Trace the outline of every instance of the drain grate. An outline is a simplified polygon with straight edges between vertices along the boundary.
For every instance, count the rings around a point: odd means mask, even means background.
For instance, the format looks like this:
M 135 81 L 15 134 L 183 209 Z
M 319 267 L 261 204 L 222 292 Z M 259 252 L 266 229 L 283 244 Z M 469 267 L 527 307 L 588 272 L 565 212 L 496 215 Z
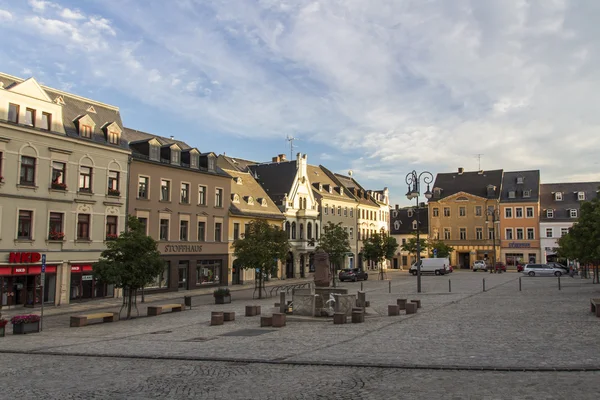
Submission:
M 164 330 L 162 331 L 158 331 L 152 332 L 149 334 L 165 334 L 172 333 L 172 331 L 170 330 Z
M 257 336 L 268 333 L 276 331 L 277 330 L 271 329 L 244 329 L 240 330 L 226 333 L 221 335 L 222 336 L 244 336 L 246 337 Z

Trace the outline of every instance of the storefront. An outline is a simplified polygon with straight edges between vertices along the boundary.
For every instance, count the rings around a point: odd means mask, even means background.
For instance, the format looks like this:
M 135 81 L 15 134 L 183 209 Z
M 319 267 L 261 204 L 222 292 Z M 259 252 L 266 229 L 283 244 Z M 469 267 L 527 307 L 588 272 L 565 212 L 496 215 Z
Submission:
M 71 301 L 76 300 L 82 300 L 109 297 L 114 297 L 114 285 L 108 285 L 99 280 L 95 279 L 93 275 L 93 268 L 91 264 L 71 264 L 70 269 L 70 292 L 69 297 Z
M 55 299 L 56 287 L 57 281 L 56 276 L 58 265 L 49 263 L 46 267 L 43 293 L 42 294 L 41 273 L 42 267 L 40 262 L 41 258 L 41 254 L 37 252 L 11 252 L 9 255 L 8 265 L 0 265 L 0 304 L 3 306 L 23 305 L 32 307 L 41 304 L 42 300 L 49 303 L 54 303 Z
M 523 242 L 508 242 L 506 247 L 501 248 L 501 256 L 508 267 L 515 267 L 519 264 L 535 263 L 540 262 L 540 249 L 533 246 L 535 243 Z
M 163 255 L 163 260 L 165 260 L 165 268 L 150 285 L 146 286 L 144 290 L 168 290 L 172 291 L 197 289 L 198 288 L 223 285 L 221 286 L 227 286 L 228 282 L 228 264 L 227 266 L 228 255 L 175 255 L 169 256 Z

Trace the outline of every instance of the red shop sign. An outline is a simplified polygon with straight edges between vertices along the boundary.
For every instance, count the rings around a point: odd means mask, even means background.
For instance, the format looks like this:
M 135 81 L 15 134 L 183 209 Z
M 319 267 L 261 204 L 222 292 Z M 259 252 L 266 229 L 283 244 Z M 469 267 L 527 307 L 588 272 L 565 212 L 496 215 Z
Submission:
M 81 272 L 81 267 L 79 266 L 71 266 L 71 271 L 74 272 Z
M 9 258 L 8 263 L 35 263 L 41 261 L 41 254 L 38 252 L 9 252 Z
M 13 274 L 16 275 L 22 275 L 27 273 L 27 268 L 25 267 L 17 267 L 13 268 Z
M 76 264 L 71 266 L 71 271 L 74 272 L 91 271 L 93 270 L 92 265 L 86 264 L 84 265 L 80 264 Z

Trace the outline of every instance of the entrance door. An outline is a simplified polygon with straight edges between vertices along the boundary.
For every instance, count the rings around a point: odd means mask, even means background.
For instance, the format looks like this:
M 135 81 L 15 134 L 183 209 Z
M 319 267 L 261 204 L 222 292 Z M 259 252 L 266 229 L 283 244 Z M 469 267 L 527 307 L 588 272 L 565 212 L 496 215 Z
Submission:
M 232 284 L 241 284 L 242 280 L 241 279 L 241 269 L 240 264 L 237 259 L 233 262 L 232 273 Z
M 467 253 L 459 253 L 459 265 L 461 269 L 470 269 L 470 253 L 466 252 Z
M 183 289 L 187 289 L 188 273 L 188 262 L 186 261 L 182 261 L 180 262 L 179 263 L 179 281 L 178 288 Z
M 393 269 L 398 269 L 398 258 L 394 258 L 393 261 Z
M 294 259 L 293 255 L 290 251 L 286 259 L 286 278 L 290 279 L 294 277 Z

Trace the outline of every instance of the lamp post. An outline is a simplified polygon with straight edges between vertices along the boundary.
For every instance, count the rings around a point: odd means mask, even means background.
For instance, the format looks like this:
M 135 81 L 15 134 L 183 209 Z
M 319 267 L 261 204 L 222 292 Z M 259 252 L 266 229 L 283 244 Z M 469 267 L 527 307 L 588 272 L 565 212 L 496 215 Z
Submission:
M 499 214 L 499 209 L 494 207 L 486 209 L 486 225 L 488 225 L 491 221 L 492 225 L 492 231 L 493 251 L 492 258 L 493 266 L 490 270 L 490 274 L 494 272 L 496 268 L 496 224 L 500 223 Z
M 429 171 L 424 171 L 419 174 L 414 170 L 406 175 L 406 182 L 408 186 L 408 191 L 406 195 L 408 200 L 416 199 L 417 229 L 416 234 L 417 246 L 416 250 L 417 280 L 417 292 L 421 293 L 421 275 L 420 254 L 421 250 L 420 243 L 420 222 L 419 218 L 420 208 L 419 200 L 420 190 L 420 182 L 422 181 L 427 185 L 427 189 L 424 194 L 427 199 L 431 199 L 432 195 L 430 189 L 430 185 L 433 181 L 433 176 Z

